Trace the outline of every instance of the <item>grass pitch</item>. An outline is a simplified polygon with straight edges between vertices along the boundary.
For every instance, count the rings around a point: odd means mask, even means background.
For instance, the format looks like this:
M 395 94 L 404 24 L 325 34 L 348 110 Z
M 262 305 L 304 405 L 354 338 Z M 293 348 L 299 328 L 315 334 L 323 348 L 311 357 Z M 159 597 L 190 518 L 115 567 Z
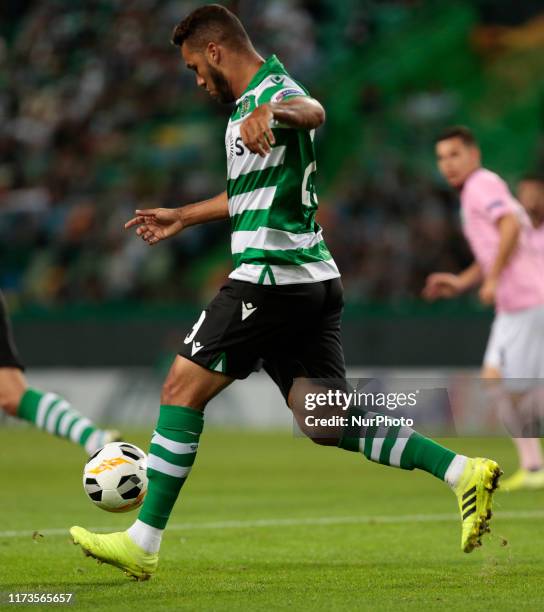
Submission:
M 6 604 L 8 592 L 74 593 L 73 609 L 106 610 L 375 610 L 487 610 L 537 610 L 543 606 L 544 492 L 497 493 L 492 535 L 487 537 L 483 548 L 467 556 L 460 551 L 460 530 L 455 497 L 446 486 L 426 474 L 377 466 L 357 455 L 330 448 L 321 448 L 289 434 L 207 430 L 203 435 L 196 464 L 171 518 L 172 529 L 165 534 L 158 573 L 146 583 L 132 582 L 119 571 L 86 558 L 69 540 L 67 528 L 74 524 L 105 529 L 121 529 L 129 525 L 137 513 L 114 515 L 95 508 L 86 498 L 80 482 L 85 455 L 78 448 L 28 428 L 0 429 L 0 462 L 3 468 L 0 501 L 0 578 L 1 604 Z M 489 456 L 499 461 L 507 474 L 515 467 L 515 455 L 509 440 L 448 440 L 448 445 L 465 454 Z M 146 449 L 150 432 L 132 432 L 126 439 Z M 38 608 L 18 605 L 17 609 Z

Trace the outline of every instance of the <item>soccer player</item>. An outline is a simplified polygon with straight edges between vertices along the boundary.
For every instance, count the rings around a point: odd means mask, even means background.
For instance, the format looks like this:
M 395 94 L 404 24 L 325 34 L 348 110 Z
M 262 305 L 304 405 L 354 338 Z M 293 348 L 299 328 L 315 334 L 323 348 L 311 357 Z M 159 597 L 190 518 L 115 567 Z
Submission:
M 66 400 L 54 393 L 29 388 L 23 373 L 24 368 L 15 348 L 5 302 L 0 291 L 0 407 L 9 415 L 31 422 L 38 428 L 81 445 L 90 456 L 106 443 L 120 439 L 119 432 L 111 430 L 101 430 L 93 422 L 76 412 Z
M 520 202 L 527 212 L 531 220 L 534 230 L 533 237 L 533 241 L 537 248 L 544 254 L 544 177 L 536 175 L 527 175 L 518 183 L 517 196 Z
M 236 103 L 226 131 L 227 191 L 209 200 L 177 208 L 138 211 L 125 227 L 137 227 L 137 234 L 152 246 L 193 225 L 230 217 L 232 228 L 231 244 L 234 267 L 229 279 L 189 331 L 166 379 L 162 392 L 160 413 L 148 455 L 149 488 L 137 521 L 126 531 L 109 534 L 94 534 L 80 527 L 71 527 L 72 538 L 88 555 L 118 567 L 139 580 L 147 579 L 156 569 L 161 538 L 174 504 L 196 458 L 206 404 L 234 380 L 246 378 L 262 359 L 265 370 L 277 384 L 299 424 L 304 428 L 303 396 L 311 378 L 346 380 L 340 333 L 340 321 L 343 302 L 339 272 L 323 240 L 322 231 L 314 218 L 316 213 L 314 132 L 326 119 L 322 106 L 297 82 L 292 79 L 275 55 L 265 61 L 256 51 L 237 17 L 220 5 L 206 5 L 189 14 L 174 30 L 173 43 L 179 46 L 186 66 L 194 72 L 197 84 L 222 103 Z M 406 469 L 421 468 L 449 484 L 458 497 L 462 518 L 462 549 L 468 553 L 480 544 L 491 515 L 491 498 L 500 474 L 499 465 L 488 459 L 472 459 L 457 454 L 407 428 L 368 428 L 362 437 L 343 430 L 334 440 L 313 429 L 313 441 L 361 453 L 373 461 Z
M 483 304 L 496 306 L 496 314 L 485 355 L 481 376 L 488 381 L 504 380 L 505 384 L 488 382 L 494 400 L 501 408 L 501 415 L 508 429 L 513 432 L 521 466 L 517 472 L 502 483 L 502 489 L 510 491 L 521 488 L 544 488 L 544 463 L 539 438 L 519 436 L 524 434 L 524 399 L 544 376 L 544 255 L 535 247 L 533 232 L 528 216 L 510 192 L 505 182 L 497 175 L 481 166 L 481 152 L 471 131 L 467 127 L 459 126 L 445 130 L 436 141 L 436 153 L 439 170 L 449 184 L 460 192 L 463 231 L 475 257 L 474 263 L 460 274 L 434 273 L 428 277 L 423 293 L 429 299 L 453 297 L 479 285 L 479 297 Z M 525 382 L 511 379 L 532 379 Z

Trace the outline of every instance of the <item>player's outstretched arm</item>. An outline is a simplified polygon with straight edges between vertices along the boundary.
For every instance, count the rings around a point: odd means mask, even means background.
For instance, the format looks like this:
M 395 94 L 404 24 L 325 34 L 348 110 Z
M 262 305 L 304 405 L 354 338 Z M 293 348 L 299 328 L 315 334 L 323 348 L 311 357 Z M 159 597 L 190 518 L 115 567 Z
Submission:
M 290 128 L 308 130 L 312 130 L 321 126 L 325 120 L 325 112 L 321 104 L 315 99 L 305 96 L 298 96 L 290 99 L 278 102 L 262 104 L 253 111 L 242 124 L 240 128 L 240 135 L 244 144 L 250 151 L 263 157 L 270 153 L 275 141 L 272 126 L 274 122 Z
M 431 301 L 441 298 L 450 298 L 455 297 L 469 290 L 479 284 L 483 278 L 481 267 L 477 262 L 473 262 L 469 267 L 459 274 L 446 273 L 440 272 L 429 275 L 422 293 L 424 298 Z
M 137 235 L 150 245 L 154 245 L 160 241 L 171 237 L 190 226 L 217 220 L 228 218 L 228 200 L 226 191 L 211 199 L 177 208 L 161 208 L 136 210 L 136 215 L 124 225 L 125 229 L 136 228 Z

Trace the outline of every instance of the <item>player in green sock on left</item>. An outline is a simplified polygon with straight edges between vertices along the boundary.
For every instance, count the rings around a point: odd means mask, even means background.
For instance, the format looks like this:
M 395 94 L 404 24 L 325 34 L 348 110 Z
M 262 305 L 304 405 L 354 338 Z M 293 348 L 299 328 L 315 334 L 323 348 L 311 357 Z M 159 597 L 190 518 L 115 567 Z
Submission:
M 54 393 L 41 391 L 27 387 L 21 398 L 14 416 L 32 423 L 38 428 L 60 437 L 71 441 L 83 447 L 89 456 L 107 443 L 120 440 L 120 433 L 114 430 L 104 430 L 99 428 L 89 419 L 83 416 L 74 409 L 68 401 Z
M 68 401 L 53 393 L 28 388 L 23 372 L 23 367 L 15 349 L 3 297 L 0 292 L 0 408 L 10 415 L 32 423 L 38 428 L 81 445 L 90 456 L 105 444 L 120 439 L 119 432 L 112 430 L 103 430 L 72 408 Z

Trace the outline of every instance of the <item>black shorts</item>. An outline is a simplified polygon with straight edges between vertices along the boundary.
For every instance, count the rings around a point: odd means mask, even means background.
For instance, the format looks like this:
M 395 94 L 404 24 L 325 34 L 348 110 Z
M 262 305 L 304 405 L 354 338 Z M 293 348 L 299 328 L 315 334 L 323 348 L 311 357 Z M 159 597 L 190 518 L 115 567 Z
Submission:
M 12 333 L 5 302 L 1 292 L 0 293 L 0 368 L 17 368 L 23 370 L 24 368 L 20 360 L 14 345 Z
M 185 339 L 180 355 L 208 369 L 220 372 L 234 378 L 242 379 L 262 367 L 276 383 L 286 399 L 295 377 L 345 379 L 345 366 L 340 334 L 340 327 L 343 304 L 343 290 L 340 278 L 320 282 L 288 285 L 260 285 L 230 279 L 203 312 Z

